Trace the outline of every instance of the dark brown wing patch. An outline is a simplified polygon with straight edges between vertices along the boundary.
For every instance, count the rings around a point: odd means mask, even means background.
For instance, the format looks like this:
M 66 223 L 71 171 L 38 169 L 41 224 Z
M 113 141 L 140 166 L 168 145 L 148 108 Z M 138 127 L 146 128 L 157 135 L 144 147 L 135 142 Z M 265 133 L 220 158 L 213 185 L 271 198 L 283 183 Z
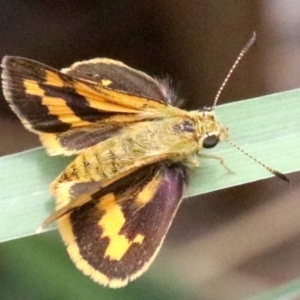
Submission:
M 155 79 L 145 73 L 132 68 L 119 61 L 103 58 L 96 58 L 89 60 L 75 63 L 69 68 L 63 69 L 63 72 L 78 78 L 81 78 L 100 83 L 111 89 L 125 92 L 129 94 L 151 99 L 155 99 L 161 101 L 168 102 L 169 98 L 172 93 L 171 89 L 169 89 L 169 85 Z

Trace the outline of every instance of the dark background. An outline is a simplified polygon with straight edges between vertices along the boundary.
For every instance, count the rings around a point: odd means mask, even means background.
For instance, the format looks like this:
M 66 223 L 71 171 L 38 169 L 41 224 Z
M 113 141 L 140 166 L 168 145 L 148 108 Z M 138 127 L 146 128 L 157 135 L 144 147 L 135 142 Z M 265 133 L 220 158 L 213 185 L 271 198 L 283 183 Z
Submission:
M 156 76 L 170 75 L 180 95 L 186 99 L 185 108 L 190 109 L 211 105 L 218 89 L 236 57 L 253 32 L 257 31 L 257 41 L 236 70 L 221 97 L 219 104 L 300 87 L 300 11 L 298 1 L 244 1 L 240 0 L 216 1 L 176 1 L 172 0 L 148 1 L 20 1 L 0 1 L 0 56 L 9 55 L 24 56 L 60 69 L 78 61 L 98 57 L 106 57 L 122 61 L 130 66 Z M 38 247 L 44 246 L 47 256 L 46 260 L 53 269 L 53 277 L 57 276 L 54 255 L 62 257 L 62 264 L 67 264 L 71 274 L 79 278 L 77 285 L 82 283 L 82 291 L 91 290 L 98 294 L 100 299 L 121 298 L 139 299 L 141 293 L 150 299 L 166 299 L 175 295 L 189 299 L 240 299 L 271 288 L 297 277 L 300 273 L 300 234 L 283 227 L 285 231 L 277 241 L 268 241 L 268 233 L 263 231 L 267 222 L 278 222 L 278 217 L 288 222 L 289 204 L 298 200 L 299 175 L 291 174 L 291 179 L 296 183 L 292 190 L 274 178 L 205 195 L 198 199 L 187 200 L 180 209 L 161 252 L 153 267 L 140 279 L 122 291 L 104 290 L 81 276 L 69 263 L 63 246 L 55 232 L 41 236 L 14 241 L 0 245 L 0 281 L 5 283 L 0 288 L 0 299 L 54 299 L 65 299 L 67 293 L 71 299 L 82 299 L 78 293 L 72 294 L 72 283 L 64 289 L 64 279 L 49 287 L 49 281 L 39 278 L 40 285 L 36 285 L 35 277 L 43 277 L 39 270 L 31 271 L 40 267 L 37 262 L 45 253 Z M 24 129 L 1 96 L 0 101 L 0 125 L 1 131 L 0 156 L 39 146 L 38 138 Z M 20 252 L 28 253 L 33 253 L 32 262 L 25 265 L 17 261 L 22 259 Z M 251 231 L 253 224 L 262 224 Z M 207 252 L 214 262 L 208 261 Z M 223 247 L 219 247 L 220 241 L 224 241 Z M 246 240 L 255 240 L 248 245 Z

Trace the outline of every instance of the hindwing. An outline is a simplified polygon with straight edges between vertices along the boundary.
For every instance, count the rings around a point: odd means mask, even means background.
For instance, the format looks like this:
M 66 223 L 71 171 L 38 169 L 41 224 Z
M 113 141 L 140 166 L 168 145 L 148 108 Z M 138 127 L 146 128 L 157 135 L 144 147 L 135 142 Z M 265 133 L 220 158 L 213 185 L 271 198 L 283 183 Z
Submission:
M 182 165 L 166 162 L 143 167 L 125 177 L 98 191 L 90 194 L 90 201 L 66 214 L 58 220 L 59 230 L 66 245 L 70 256 L 79 269 L 98 283 L 112 287 L 121 287 L 142 274 L 149 266 L 158 252 L 182 198 L 184 183 L 186 179 L 185 169 Z

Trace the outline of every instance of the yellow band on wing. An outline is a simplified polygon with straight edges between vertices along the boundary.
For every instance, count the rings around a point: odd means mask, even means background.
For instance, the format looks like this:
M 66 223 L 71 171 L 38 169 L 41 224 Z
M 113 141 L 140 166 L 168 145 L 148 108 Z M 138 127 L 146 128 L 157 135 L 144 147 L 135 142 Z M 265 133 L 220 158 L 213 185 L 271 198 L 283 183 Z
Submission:
M 103 232 L 101 238 L 109 237 L 109 243 L 107 248 L 105 252 L 105 257 L 116 260 L 121 260 L 130 247 L 134 243 L 142 243 L 144 236 L 140 234 L 137 234 L 134 239 L 130 241 L 126 236 L 120 233 L 121 230 L 126 221 L 120 205 L 115 201 L 115 196 L 111 193 L 104 196 L 101 200 L 98 207 L 100 211 L 105 211 L 105 213 L 101 219 L 98 224 L 102 228 Z

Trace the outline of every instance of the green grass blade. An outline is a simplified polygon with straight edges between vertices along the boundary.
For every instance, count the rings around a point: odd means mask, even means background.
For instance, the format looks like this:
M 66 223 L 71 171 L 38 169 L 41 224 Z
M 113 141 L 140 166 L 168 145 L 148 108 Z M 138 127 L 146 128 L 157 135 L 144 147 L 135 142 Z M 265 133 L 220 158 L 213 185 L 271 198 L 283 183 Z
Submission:
M 300 157 L 299 153 L 300 137 L 299 131 L 300 127 L 300 90 L 291 91 L 221 106 L 217 107 L 217 114 L 221 123 L 230 126 L 230 139 L 255 157 L 271 167 L 283 173 L 288 173 L 300 170 Z M 0 178 L 1 191 L 0 200 L 0 242 L 15 239 L 34 234 L 42 222 L 54 210 L 54 202 L 48 190 L 51 182 L 63 169 L 70 162 L 70 158 L 56 157 L 48 157 L 42 147 L 32 150 L 0 158 L 0 167 L 1 171 Z M 204 152 L 221 156 L 225 159 L 226 165 L 233 170 L 236 174 L 228 174 L 224 168 L 216 161 L 211 159 L 200 159 L 202 168 L 192 171 L 190 185 L 187 191 L 188 195 L 196 195 L 273 176 L 258 164 L 225 142 L 212 149 Z
M 292 281 L 288 283 L 279 287 L 256 296 L 250 298 L 247 300 L 294 300 L 299 299 L 300 295 L 300 278 L 297 279 Z

